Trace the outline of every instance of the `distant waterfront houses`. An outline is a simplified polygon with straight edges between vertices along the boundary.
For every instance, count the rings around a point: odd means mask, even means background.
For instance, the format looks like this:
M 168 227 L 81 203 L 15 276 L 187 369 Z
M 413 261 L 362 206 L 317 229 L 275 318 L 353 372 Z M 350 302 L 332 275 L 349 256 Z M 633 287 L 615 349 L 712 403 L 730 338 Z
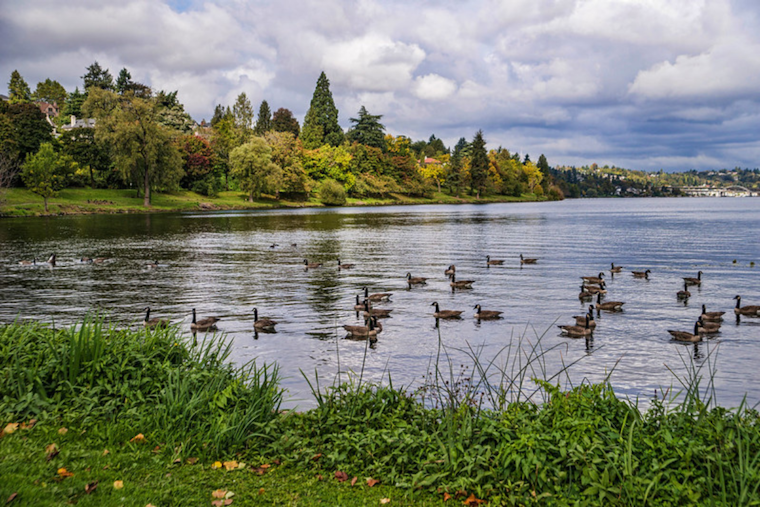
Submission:
M 756 197 L 760 196 L 760 191 L 753 191 L 745 187 L 736 185 L 727 187 L 716 187 L 705 185 L 700 186 L 684 187 L 679 188 L 684 195 L 696 197 Z

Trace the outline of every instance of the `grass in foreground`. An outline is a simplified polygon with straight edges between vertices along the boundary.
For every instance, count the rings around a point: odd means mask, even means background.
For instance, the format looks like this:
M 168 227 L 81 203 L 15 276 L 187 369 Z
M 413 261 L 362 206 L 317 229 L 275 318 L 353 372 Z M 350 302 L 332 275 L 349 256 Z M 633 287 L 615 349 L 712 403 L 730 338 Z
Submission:
M 710 408 L 700 397 L 698 376 L 687 382 L 681 404 L 669 408 L 660 399 L 643 415 L 633 403 L 618 399 L 608 385 L 584 385 L 565 391 L 542 379 L 528 390 L 529 376 L 541 371 L 542 353 L 535 345 L 527 352 L 515 346 L 507 363 L 490 376 L 496 361 L 485 364 L 473 353 L 475 376 L 449 380 L 437 363 L 426 397 L 400 389 L 348 382 L 323 391 L 315 385 L 317 408 L 304 413 L 280 412 L 277 369 L 252 365 L 234 369 L 226 363 L 228 348 L 216 338 L 196 348 L 179 340 L 177 330 L 132 332 L 110 328 L 94 319 L 72 329 L 54 331 L 36 324 L 0 327 L 0 407 L 5 435 L 0 440 L 0 500 L 16 492 L 18 505 L 209 505 L 214 491 L 233 491 L 233 505 L 380 505 L 382 499 L 391 499 L 391 505 L 449 504 L 530 505 L 760 505 L 760 417 L 754 410 Z M 482 400 L 489 400 L 498 410 L 484 410 Z M 38 419 L 32 428 L 14 424 Z M 97 489 L 87 494 L 87 485 L 97 481 Z

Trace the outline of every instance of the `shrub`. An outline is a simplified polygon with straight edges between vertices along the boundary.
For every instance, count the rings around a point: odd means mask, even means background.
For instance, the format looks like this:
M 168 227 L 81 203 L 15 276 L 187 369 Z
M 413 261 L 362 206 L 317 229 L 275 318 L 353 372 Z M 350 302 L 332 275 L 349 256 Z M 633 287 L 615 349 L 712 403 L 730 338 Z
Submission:
M 340 206 L 346 204 L 346 193 L 344 187 L 336 181 L 332 179 L 325 179 L 322 184 L 319 191 L 320 199 L 323 204 L 330 206 Z

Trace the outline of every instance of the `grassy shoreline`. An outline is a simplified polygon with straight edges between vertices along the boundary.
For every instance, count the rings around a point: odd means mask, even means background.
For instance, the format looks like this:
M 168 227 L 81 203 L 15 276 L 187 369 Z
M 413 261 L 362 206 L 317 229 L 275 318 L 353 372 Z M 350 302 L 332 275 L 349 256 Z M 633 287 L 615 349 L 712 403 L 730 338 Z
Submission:
M 0 217 L 47 216 L 90 214 L 148 213 L 169 212 L 275 209 L 288 208 L 325 207 L 318 199 L 311 197 L 305 201 L 283 199 L 279 200 L 265 196 L 252 202 L 247 201 L 244 194 L 238 191 L 221 192 L 217 197 L 211 198 L 189 191 L 181 191 L 169 193 L 153 193 L 151 207 L 144 207 L 142 197 L 137 197 L 135 191 L 126 189 L 119 190 L 80 188 L 70 188 L 62 190 L 54 197 L 49 199 L 49 211 L 45 213 L 42 198 L 23 188 L 6 189 L 3 197 L 4 203 L 0 208 Z M 442 193 L 435 193 L 432 198 L 420 198 L 394 194 L 385 199 L 362 199 L 350 198 L 344 207 L 435 204 L 479 204 L 509 202 L 535 202 L 545 200 L 532 194 L 525 194 L 521 197 L 501 196 L 487 196 L 480 199 L 471 196 L 457 197 Z
M 447 382 L 452 372 L 439 371 L 423 393 L 353 380 L 323 389 L 312 379 L 317 408 L 300 413 L 279 410 L 282 393 L 277 366 L 250 364 L 235 368 L 228 363 L 229 346 L 222 337 L 205 338 L 197 344 L 185 341 L 176 328 L 152 331 L 116 329 L 100 319 L 89 319 L 75 327 L 55 330 L 37 323 L 13 324 L 0 328 L 0 499 L 15 496 L 11 505 L 207 505 L 231 490 L 233 505 L 382 505 L 385 498 L 392 505 L 569 505 L 757 505 L 760 501 L 760 413 L 743 407 L 733 410 L 714 407 L 700 397 L 699 375 L 683 380 L 684 393 L 678 405 L 656 400 L 645 414 L 631 401 L 618 399 L 609 385 L 583 385 L 564 391 L 546 380 L 531 378 L 532 363 L 542 359 L 534 345 L 518 369 L 494 384 L 470 379 Z M 483 372 L 493 365 L 473 356 L 474 371 Z M 483 407 L 483 396 L 494 401 L 492 409 Z M 540 404 L 528 400 L 539 391 Z

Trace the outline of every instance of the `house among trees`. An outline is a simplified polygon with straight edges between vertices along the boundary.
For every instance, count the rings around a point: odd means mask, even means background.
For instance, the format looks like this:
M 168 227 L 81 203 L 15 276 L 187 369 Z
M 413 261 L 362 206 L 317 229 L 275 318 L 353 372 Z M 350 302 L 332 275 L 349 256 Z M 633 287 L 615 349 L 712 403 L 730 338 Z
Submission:
M 81 119 L 77 119 L 77 117 L 71 114 L 71 119 L 69 124 L 61 127 L 61 129 L 65 131 L 72 130 L 76 128 L 95 128 L 95 118 Z
M 9 101 L 9 97 L 7 95 L 1 94 L 0 95 L 0 100 L 5 101 L 5 102 Z
M 36 102 L 40 110 L 43 114 L 45 114 L 48 119 L 56 117 L 59 115 L 59 108 L 56 102 L 50 103 L 43 101 Z

